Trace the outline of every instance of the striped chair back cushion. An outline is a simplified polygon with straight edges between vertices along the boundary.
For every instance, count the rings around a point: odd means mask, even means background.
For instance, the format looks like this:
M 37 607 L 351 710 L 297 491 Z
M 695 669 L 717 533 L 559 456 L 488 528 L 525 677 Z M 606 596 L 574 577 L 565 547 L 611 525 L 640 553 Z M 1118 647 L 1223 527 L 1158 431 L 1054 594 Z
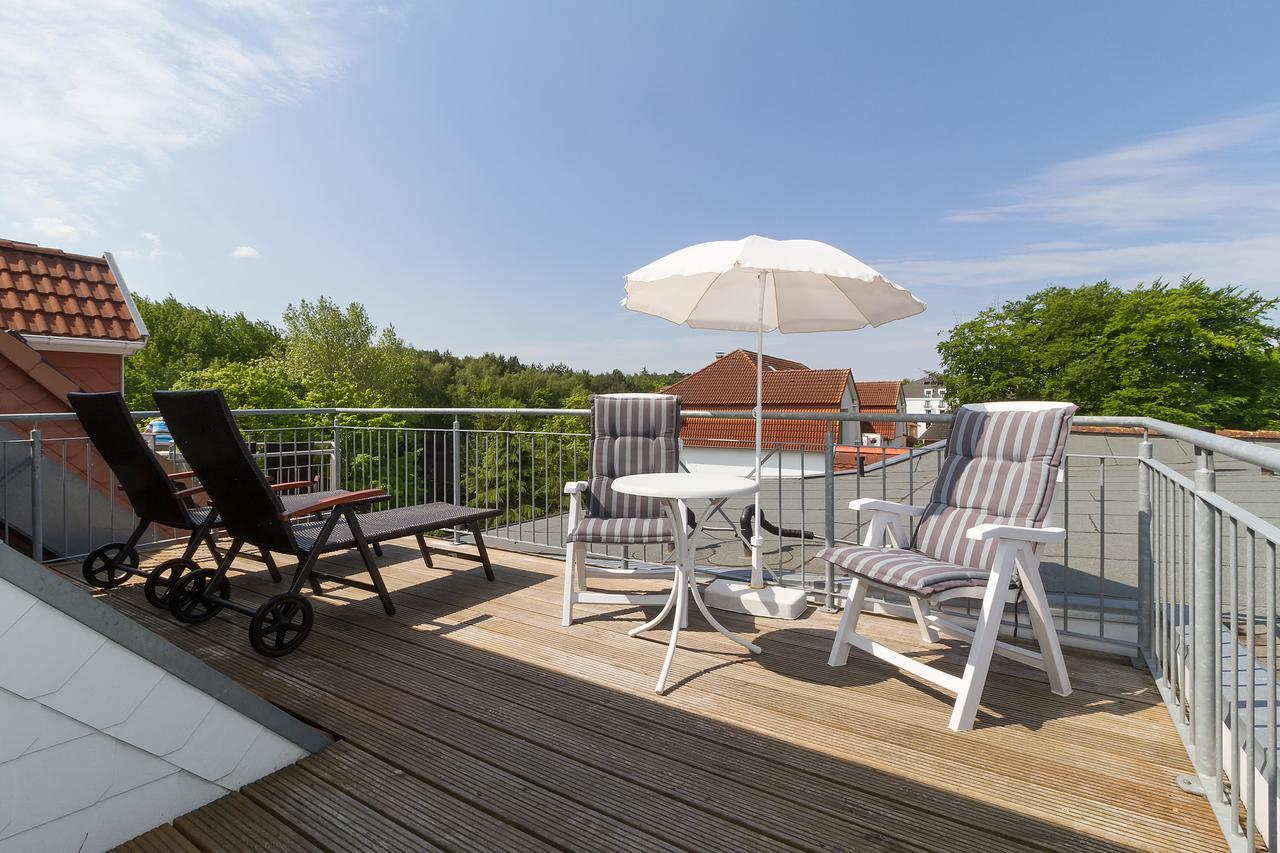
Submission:
M 997 542 L 968 540 L 965 531 L 979 524 L 990 523 L 1037 527 L 1049 513 L 1076 406 L 1062 403 L 1004 403 L 962 406 L 956 411 L 942 465 L 928 505 L 916 529 L 912 547 L 928 557 L 977 569 L 990 569 Z
M 587 516 L 593 518 L 660 518 L 664 516 L 662 504 L 659 500 L 616 493 L 611 486 L 614 479 L 627 475 L 646 473 L 670 473 L 678 471 L 678 440 L 680 421 L 680 398 L 674 395 L 652 394 L 613 394 L 592 396 Z

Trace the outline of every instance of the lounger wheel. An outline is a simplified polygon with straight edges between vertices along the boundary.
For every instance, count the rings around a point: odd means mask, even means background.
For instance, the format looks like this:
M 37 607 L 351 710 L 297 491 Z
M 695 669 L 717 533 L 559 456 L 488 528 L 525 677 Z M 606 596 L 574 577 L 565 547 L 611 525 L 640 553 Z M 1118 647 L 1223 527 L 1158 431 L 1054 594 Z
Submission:
M 175 558 L 163 562 L 149 572 L 144 588 L 144 592 L 148 601 L 154 606 L 161 609 L 168 609 L 169 596 L 175 584 L 188 572 L 200 571 L 200 566 L 191 559 Z
M 250 642 L 255 651 L 267 657 L 279 657 L 290 653 L 302 644 L 311 631 L 315 613 L 310 601 L 299 593 L 282 593 L 271 598 L 254 613 L 250 623 L 249 634 Z
M 82 571 L 85 581 L 92 586 L 99 588 L 113 588 L 123 583 L 136 571 L 139 564 L 139 557 L 136 549 L 131 548 L 125 553 L 126 544 L 117 542 L 104 545 L 95 550 L 86 557 L 82 565 Z
M 168 598 L 168 606 L 173 616 L 180 621 L 190 624 L 198 623 L 208 620 L 222 610 L 223 606 L 217 599 L 230 599 L 230 584 L 224 575 L 215 588 L 211 588 L 216 571 L 208 569 L 201 569 L 182 576 L 171 589 Z

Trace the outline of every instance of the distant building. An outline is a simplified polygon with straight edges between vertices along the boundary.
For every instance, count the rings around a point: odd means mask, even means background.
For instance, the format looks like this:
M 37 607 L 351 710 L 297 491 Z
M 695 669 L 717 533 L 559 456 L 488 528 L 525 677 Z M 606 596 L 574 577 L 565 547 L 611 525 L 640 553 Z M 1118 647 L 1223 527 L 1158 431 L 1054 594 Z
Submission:
M 949 411 L 945 398 L 945 388 L 935 379 L 927 377 L 909 382 L 904 385 L 906 413 L 933 414 L 945 413 Z M 924 438 L 929 424 L 922 421 L 910 425 L 914 430 L 913 438 Z
M 764 411 L 857 412 L 857 402 L 850 369 L 809 369 L 805 364 L 765 354 L 764 359 L 763 391 Z M 860 426 L 856 421 L 788 420 L 765 420 L 763 430 L 764 452 L 777 452 L 766 464 L 766 476 L 777 476 L 780 464 L 783 476 L 820 473 L 824 470 L 824 454 L 828 433 L 836 445 L 859 444 Z M 718 355 L 712 363 L 663 390 L 681 397 L 684 410 L 752 411 L 756 401 L 756 353 L 741 349 Z M 754 422 L 750 419 L 691 419 L 682 426 L 682 461 L 693 470 L 709 466 L 746 471 L 754 466 Z
M 895 380 L 879 381 L 860 381 L 855 383 L 859 413 L 905 414 L 906 410 L 902 382 Z M 881 447 L 903 447 L 906 443 L 906 425 L 900 422 L 878 421 L 864 421 L 860 423 L 861 433 L 857 444 Z

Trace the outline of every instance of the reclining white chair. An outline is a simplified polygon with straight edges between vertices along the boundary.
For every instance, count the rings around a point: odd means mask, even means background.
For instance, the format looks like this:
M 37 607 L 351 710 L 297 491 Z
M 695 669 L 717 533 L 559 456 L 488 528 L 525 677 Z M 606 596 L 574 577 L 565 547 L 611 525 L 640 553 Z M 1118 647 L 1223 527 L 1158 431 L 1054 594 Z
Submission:
M 958 695 L 948 725 L 957 732 L 972 729 L 993 652 L 1045 671 L 1054 694 L 1069 696 L 1071 687 L 1039 571 L 1042 546 L 1065 540 L 1065 530 L 1048 526 L 1053 497 L 1076 406 L 1062 403 L 1022 402 L 963 406 L 956 411 L 942 465 L 928 507 L 921 508 L 873 499 L 854 500 L 849 508 L 872 514 L 864 544 L 826 548 L 819 556 L 854 576 L 828 663 L 833 667 L 846 664 L 851 645 Z M 962 677 L 957 677 L 888 648 L 855 632 L 866 593 L 871 585 L 907 595 L 925 642 L 937 642 L 940 632 L 973 640 Z M 1023 590 L 1040 653 L 997 640 L 1007 598 L 1018 585 Z M 978 598 L 983 603 L 972 630 L 933 612 L 932 606 L 957 598 Z M 908 544 L 903 522 L 908 517 L 919 518 L 913 538 Z M 883 547 L 886 535 L 892 547 Z
M 671 473 L 679 470 L 678 439 L 680 424 L 680 397 L 660 394 L 613 394 L 592 396 L 588 481 L 566 483 L 564 492 L 572 497 L 566 527 L 566 549 L 562 625 L 572 625 L 574 604 L 664 605 L 671 593 L 631 593 L 588 591 L 587 578 L 593 576 L 622 577 L 669 576 L 671 569 L 605 569 L 586 566 L 588 544 L 641 545 L 645 544 L 674 545 L 674 533 L 661 501 L 616 493 L 610 486 L 615 478 L 640 473 Z

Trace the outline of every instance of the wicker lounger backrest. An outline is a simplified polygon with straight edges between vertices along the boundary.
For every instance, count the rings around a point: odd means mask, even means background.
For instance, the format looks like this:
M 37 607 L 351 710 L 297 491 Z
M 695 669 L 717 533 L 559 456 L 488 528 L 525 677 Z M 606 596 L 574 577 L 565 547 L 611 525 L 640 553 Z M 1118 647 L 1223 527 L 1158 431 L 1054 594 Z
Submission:
M 181 487 L 169 478 L 161 463 L 137 428 L 122 395 L 117 392 L 90 393 L 73 392 L 68 394 L 68 400 L 86 434 L 113 474 L 129 500 L 135 514 L 141 519 L 155 523 L 185 528 L 193 526 L 186 507 L 176 493 Z
M 221 522 L 231 537 L 260 547 L 287 553 L 297 553 L 297 546 L 290 524 L 282 519 L 283 507 L 246 445 L 220 389 L 188 391 L 158 391 L 153 395 L 176 443 L 218 509 Z

